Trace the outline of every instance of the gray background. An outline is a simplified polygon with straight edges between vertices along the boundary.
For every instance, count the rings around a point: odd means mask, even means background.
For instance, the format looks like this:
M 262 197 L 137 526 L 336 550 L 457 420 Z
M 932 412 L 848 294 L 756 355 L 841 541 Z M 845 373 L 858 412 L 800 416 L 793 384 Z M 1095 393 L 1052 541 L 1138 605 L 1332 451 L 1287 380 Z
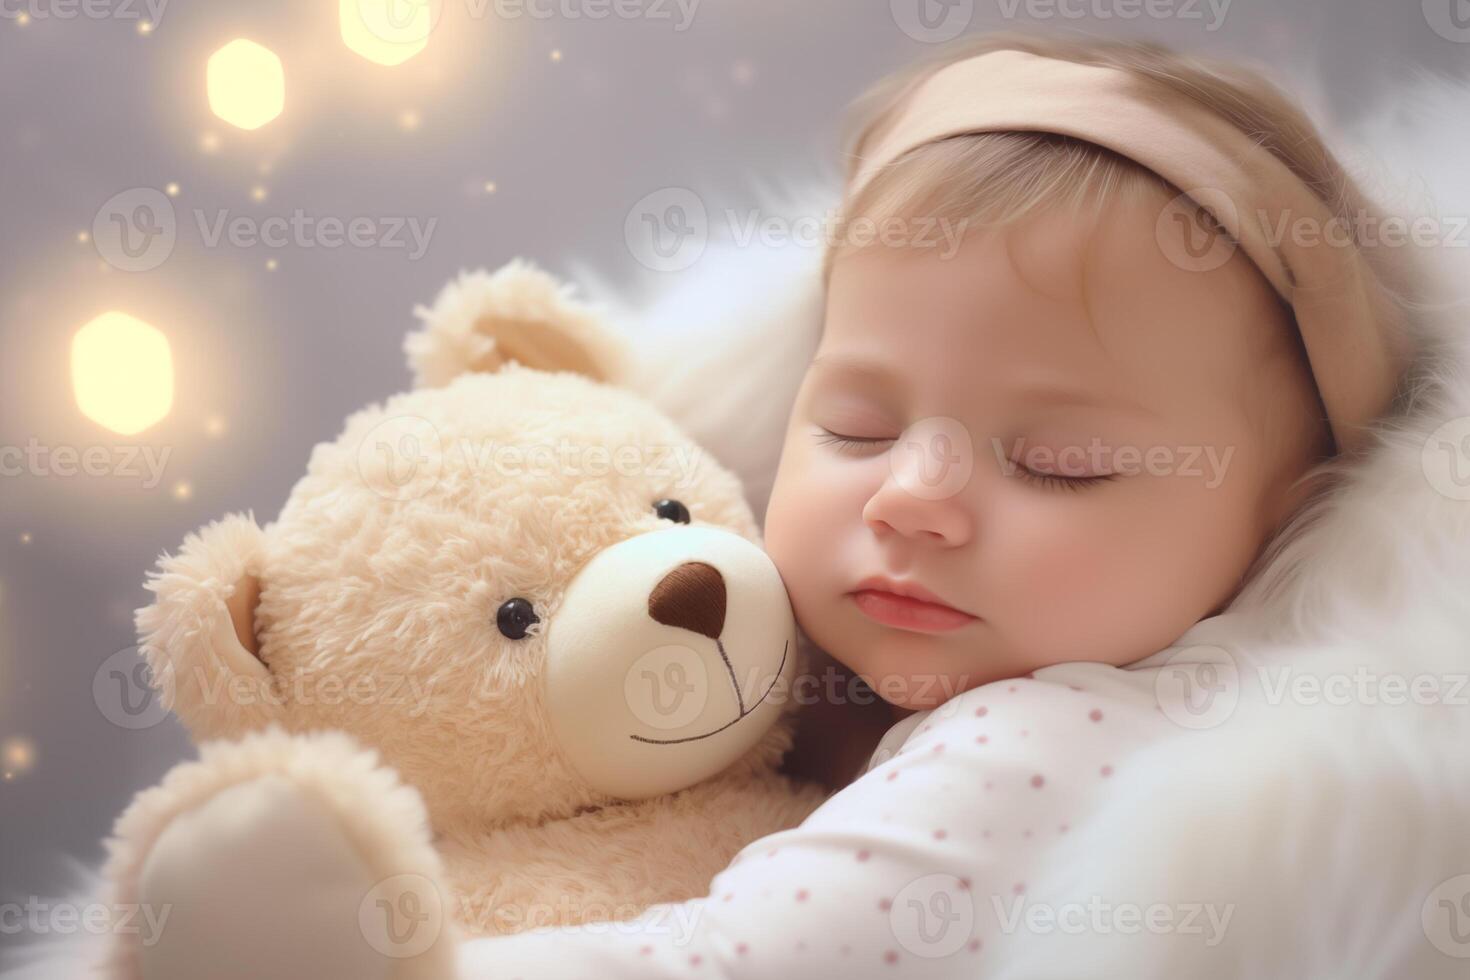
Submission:
M 131 611 L 145 602 L 144 572 L 189 531 L 231 510 L 254 509 L 263 522 L 275 514 L 315 442 L 333 437 L 346 413 L 407 385 L 400 345 L 413 309 L 457 270 L 527 255 L 558 271 L 584 260 L 616 282 L 646 276 L 624 234 L 637 201 L 664 187 L 693 187 L 711 211 L 754 206 L 763 183 L 833 172 L 843 106 L 876 77 L 933 48 L 903 31 L 916 0 L 702 0 L 684 30 L 676 5 L 643 0 L 644 17 L 497 16 L 495 5 L 449 0 L 426 53 L 393 70 L 372 65 L 344 49 L 335 32 L 336 0 L 173 1 L 147 36 L 120 0 L 107 16 L 60 19 L 66 0 L 2 0 L 0 53 L 0 446 L 148 446 L 169 453 L 163 483 L 148 489 L 137 476 L 0 476 L 0 741 L 21 736 L 35 746 L 35 766 L 0 784 L 0 901 L 64 887 L 63 854 L 94 862 L 116 812 L 190 750 L 184 732 L 170 719 L 137 731 L 112 723 L 117 707 L 93 695 L 100 664 L 133 643 Z M 970 31 L 1014 27 L 1160 39 L 1185 48 L 1264 61 L 1299 91 L 1330 130 L 1395 106 L 1417 74 L 1461 75 L 1470 69 L 1470 31 L 1455 32 L 1451 3 L 1470 28 L 1467 0 L 1234 0 L 1218 24 L 1208 3 L 1156 1 L 1170 16 L 1128 18 L 1129 0 L 959 1 L 950 11 Z M 179 385 L 173 414 L 138 437 L 117 437 L 83 418 L 72 400 L 67 356 L 71 333 L 99 311 L 122 308 L 162 328 L 172 340 Z M 206 246 L 193 212 L 288 216 L 298 207 L 315 217 L 437 220 L 425 255 L 411 261 L 403 249 Z M 239 132 L 211 117 L 202 95 L 206 56 L 234 36 L 252 37 L 282 55 L 288 78 L 286 114 L 256 133 Z M 148 272 L 120 272 L 78 236 L 116 193 L 178 182 L 176 244 L 165 262 Z M 564 9 L 592 13 L 597 0 L 555 0 Z M 18 6 L 37 11 L 23 27 L 13 16 Z M 205 132 L 220 138 L 213 154 L 200 147 Z M 411 110 L 421 122 L 409 132 L 399 118 Z M 210 416 L 224 420 L 223 434 L 206 431 Z M 193 486 L 188 500 L 173 493 L 180 480 Z

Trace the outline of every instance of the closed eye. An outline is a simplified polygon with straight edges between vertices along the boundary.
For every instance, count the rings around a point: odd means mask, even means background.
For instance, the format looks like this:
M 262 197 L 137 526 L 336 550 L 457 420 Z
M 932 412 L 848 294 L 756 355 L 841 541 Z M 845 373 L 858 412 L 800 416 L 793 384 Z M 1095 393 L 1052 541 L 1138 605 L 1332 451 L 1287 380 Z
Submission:
M 815 434 L 819 445 L 835 447 L 838 452 L 854 455 L 859 455 L 878 446 L 895 441 L 892 437 L 862 437 L 845 435 L 822 428 Z
M 1027 483 L 1051 489 L 1063 489 L 1075 492 L 1108 482 L 1117 478 L 1117 473 L 1100 474 L 1088 476 L 1068 476 L 1031 470 L 1019 463 L 1012 461 L 1013 471 Z

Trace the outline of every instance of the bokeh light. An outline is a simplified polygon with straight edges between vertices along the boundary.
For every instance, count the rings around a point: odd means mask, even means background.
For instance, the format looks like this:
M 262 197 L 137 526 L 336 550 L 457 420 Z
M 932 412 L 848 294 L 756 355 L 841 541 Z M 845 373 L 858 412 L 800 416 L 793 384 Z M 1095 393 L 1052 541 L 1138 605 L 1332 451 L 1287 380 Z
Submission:
M 36 759 L 35 744 L 29 739 L 22 736 L 7 738 L 0 746 L 0 762 L 9 779 L 24 774 L 34 767 Z
M 172 407 L 174 387 L 173 361 L 169 341 L 160 330 L 120 311 L 107 311 L 82 327 L 73 338 L 71 356 L 73 387 L 79 410 L 96 423 L 125 436 L 140 432 L 164 418 Z
M 211 110 L 221 119 L 243 130 L 254 130 L 275 119 L 284 110 L 285 88 L 284 69 L 278 56 L 267 48 L 246 39 L 236 39 L 218 50 L 210 57 L 207 67 L 207 93 Z

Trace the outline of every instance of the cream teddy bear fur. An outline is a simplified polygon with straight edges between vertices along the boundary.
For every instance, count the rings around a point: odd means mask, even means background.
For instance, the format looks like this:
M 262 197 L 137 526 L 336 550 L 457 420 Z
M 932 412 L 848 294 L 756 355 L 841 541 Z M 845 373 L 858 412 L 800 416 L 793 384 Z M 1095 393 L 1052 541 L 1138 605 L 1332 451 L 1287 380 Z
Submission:
M 170 911 L 157 943 L 119 933 L 107 964 L 112 977 L 450 977 L 456 938 L 634 916 L 651 904 L 695 897 L 746 842 L 799 823 L 824 797 L 775 771 L 790 744 L 793 701 L 777 688 L 798 670 L 792 615 L 738 481 L 637 393 L 616 386 L 630 360 L 612 333 L 550 277 L 520 262 L 493 274 L 465 274 L 445 289 L 406 344 L 418 387 L 351 416 L 338 440 L 318 445 L 278 519 L 262 528 L 251 516 L 232 515 L 191 535 L 148 581 L 156 600 L 136 617 L 144 651 L 165 700 L 202 744 L 200 755 L 139 796 L 118 821 L 106 871 L 118 908 L 140 903 Z M 638 691 L 644 679 L 676 667 L 704 677 L 701 710 L 675 723 L 652 718 Z M 508 633 L 499 625 L 512 596 L 530 604 L 535 620 L 523 614 Z M 574 464 L 535 466 L 535 450 L 558 450 Z M 637 446 L 637 465 L 594 468 Z M 301 881 L 310 881 L 312 902 L 292 903 Z

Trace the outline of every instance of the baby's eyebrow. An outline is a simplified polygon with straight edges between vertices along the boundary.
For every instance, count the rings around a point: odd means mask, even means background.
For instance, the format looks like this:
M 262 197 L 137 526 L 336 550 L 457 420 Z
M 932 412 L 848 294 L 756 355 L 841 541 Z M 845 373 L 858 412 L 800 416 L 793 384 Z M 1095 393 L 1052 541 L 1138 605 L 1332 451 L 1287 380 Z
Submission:
M 1007 387 L 1005 398 L 1019 404 L 1047 408 L 1077 408 L 1098 411 L 1118 411 L 1155 418 L 1161 418 L 1159 413 L 1122 393 L 1105 393 L 1057 378 L 1039 377 Z M 875 388 L 885 394 L 901 394 L 907 391 L 909 382 L 885 362 L 879 359 L 850 354 L 830 353 L 815 357 L 808 367 L 824 379 L 843 380 Z
M 908 382 L 885 361 L 875 358 L 849 354 L 830 353 L 816 356 L 809 365 L 809 370 L 826 379 L 840 379 L 875 388 L 881 393 L 891 395 L 901 395 L 908 390 Z
M 1158 418 L 1159 413 L 1122 394 L 1111 395 L 1057 381 L 1036 381 L 1014 388 L 1011 394 L 1020 403 L 1052 407 L 1064 407 L 1122 411 Z

